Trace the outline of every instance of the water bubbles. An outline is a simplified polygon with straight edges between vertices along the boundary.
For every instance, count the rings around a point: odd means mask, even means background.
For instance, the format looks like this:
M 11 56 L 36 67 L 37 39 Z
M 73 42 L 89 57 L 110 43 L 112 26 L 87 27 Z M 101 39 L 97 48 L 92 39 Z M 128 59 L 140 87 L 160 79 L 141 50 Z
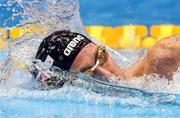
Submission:
M 9 11 L 10 13 L 10 8 L 8 6 L 5 10 Z
M 16 26 L 25 26 L 26 24 L 33 25 L 45 26 L 48 30 L 48 34 L 49 34 L 57 30 L 69 30 L 74 31 L 85 34 L 85 32 L 82 26 L 81 20 L 79 16 L 79 1 L 77 0 L 14 0 L 9 0 L 5 3 L 0 5 L 4 7 L 0 8 L 2 9 L 6 12 L 12 13 L 13 14 L 9 14 L 8 18 L 4 21 L 3 26 L 7 27 L 11 27 L 12 26 L 11 22 L 16 22 Z

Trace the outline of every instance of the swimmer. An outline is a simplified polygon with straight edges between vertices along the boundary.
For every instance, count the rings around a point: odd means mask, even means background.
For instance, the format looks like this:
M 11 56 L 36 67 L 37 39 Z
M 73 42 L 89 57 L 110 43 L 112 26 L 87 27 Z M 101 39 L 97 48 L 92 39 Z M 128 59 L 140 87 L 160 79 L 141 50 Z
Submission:
M 40 59 L 42 62 L 49 63 L 60 68 L 60 69 L 67 70 L 73 72 L 81 72 L 92 76 L 96 76 L 107 79 L 111 76 L 116 76 L 118 80 L 129 80 L 135 77 L 139 77 L 145 75 L 155 73 L 165 77 L 169 80 L 172 80 L 173 74 L 178 68 L 180 65 L 180 35 L 172 36 L 164 39 L 159 42 L 153 47 L 148 50 L 147 55 L 136 64 L 131 69 L 126 72 L 121 69 L 113 60 L 110 56 L 107 51 L 103 46 L 99 46 L 86 37 L 78 33 L 62 30 L 64 31 L 57 31 L 53 33 L 44 39 L 40 45 L 35 59 Z

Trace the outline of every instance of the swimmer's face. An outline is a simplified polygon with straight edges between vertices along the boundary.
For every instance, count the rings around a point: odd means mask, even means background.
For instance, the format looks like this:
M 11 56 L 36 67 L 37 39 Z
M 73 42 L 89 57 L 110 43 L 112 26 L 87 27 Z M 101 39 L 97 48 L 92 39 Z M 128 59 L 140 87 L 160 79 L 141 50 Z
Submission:
M 92 68 L 95 64 L 96 62 L 96 58 L 98 47 L 98 46 L 93 43 L 88 44 L 85 48 L 83 48 L 75 59 L 71 67 L 71 71 L 76 72 L 83 72 L 88 69 Z M 94 72 L 95 76 L 98 76 L 102 78 L 109 78 L 110 76 L 114 76 L 114 75 L 120 79 L 125 79 L 125 75 L 124 74 L 114 61 L 112 60 L 110 56 L 109 57 L 108 55 L 107 60 L 102 66 L 97 66 L 97 67 Z

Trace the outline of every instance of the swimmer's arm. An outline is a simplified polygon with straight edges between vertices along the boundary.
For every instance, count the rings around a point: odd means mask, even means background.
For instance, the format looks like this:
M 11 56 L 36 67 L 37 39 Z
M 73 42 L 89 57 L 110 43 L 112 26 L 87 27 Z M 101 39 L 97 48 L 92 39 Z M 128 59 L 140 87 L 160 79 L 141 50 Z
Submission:
M 110 76 L 108 77 L 112 76 L 116 76 L 118 80 L 125 80 L 126 79 L 124 71 L 119 67 L 115 61 L 113 61 L 113 60 L 109 55 L 108 60 L 101 68 L 99 67 L 98 69 L 97 67 L 97 71 L 102 75 L 103 74 L 107 76 L 107 77 Z
M 145 67 L 146 61 L 146 57 L 141 60 L 135 65 L 134 64 L 134 68 L 133 66 L 130 70 L 127 71 L 126 75 L 126 79 L 129 80 L 135 77 L 139 77 L 144 75 L 145 73 Z
M 106 77 L 114 75 L 120 80 L 129 80 L 134 78 L 135 77 L 139 77 L 144 75 L 145 73 L 146 75 L 145 63 L 146 65 L 146 57 L 145 57 L 142 59 L 137 63 L 129 70 L 125 71 L 120 68 L 111 58 L 109 58 L 107 63 L 103 66 L 105 68 L 97 68 L 99 74 L 101 74 L 101 76 L 105 76 Z

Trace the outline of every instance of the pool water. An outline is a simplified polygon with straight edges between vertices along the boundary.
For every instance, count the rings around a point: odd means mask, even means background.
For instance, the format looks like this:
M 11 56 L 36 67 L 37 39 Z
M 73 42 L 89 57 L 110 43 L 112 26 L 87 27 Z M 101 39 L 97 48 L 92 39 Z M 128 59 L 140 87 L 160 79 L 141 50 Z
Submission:
M 136 79 L 130 88 L 126 88 L 119 86 L 112 86 L 106 85 L 92 81 L 87 87 L 66 85 L 62 88 L 48 91 L 34 88 L 34 85 L 38 84 L 24 68 L 18 68 L 12 73 L 7 85 L 2 84 L 0 87 L 0 118 L 37 118 L 41 117 L 48 118 L 108 118 L 131 117 L 180 117 L 179 107 L 180 109 L 180 95 L 179 97 L 180 90 L 179 83 L 180 76 L 179 69 L 174 75 L 175 82 L 170 84 L 164 80 L 157 80 L 146 86 L 140 87 L 141 83 L 137 83 L 143 78 Z M 81 8 L 81 14 L 85 25 L 103 25 L 114 26 L 130 24 L 143 24 L 149 26 L 153 24 L 166 23 L 179 24 L 180 16 L 175 16 L 179 11 L 179 1 L 177 0 L 142 1 L 138 0 L 134 1 L 130 0 L 114 0 L 110 1 L 96 0 L 89 1 L 85 0 L 80 0 Z M 20 49 L 21 46 L 13 47 L 10 48 L 10 52 L 18 57 L 18 61 L 26 61 L 26 59 L 37 46 L 33 47 L 34 43 L 30 42 L 28 44 L 24 44 L 30 47 Z M 9 19 L 4 22 L 0 22 L 0 25 L 5 27 L 7 26 L 11 27 L 19 24 L 21 19 L 16 12 L 21 12 L 22 9 L 19 9 L 13 13 L 17 16 L 13 19 Z M 135 50 L 137 51 L 125 51 L 127 52 L 118 51 L 118 53 L 123 55 L 131 60 L 137 60 L 143 52 Z M 8 59 L 9 49 L 0 52 L 0 65 Z M 47 17 L 42 23 L 47 23 L 47 25 L 52 25 L 51 20 L 53 19 Z M 115 60 L 120 65 L 125 66 L 126 61 L 122 63 L 122 60 Z M 48 10 L 44 14 L 40 15 L 42 18 L 46 18 L 46 13 L 50 15 Z M 1 15 L 4 19 L 11 18 L 11 12 L 9 16 Z M 39 17 L 33 16 L 32 22 L 40 19 Z M 2 9 L 2 14 L 9 13 L 6 9 Z M 12 67 L 10 62 L 3 67 Z M 33 12 L 33 14 L 39 15 L 39 12 Z M 0 3 L 6 2 L 5 0 L 1 0 Z M 75 30 L 79 30 L 74 26 L 72 26 Z M 22 21 L 25 25 L 27 22 Z M 114 55 L 113 58 L 118 59 Z M 40 10 L 45 8 L 43 6 Z M 174 14 L 172 15 L 165 15 L 167 14 Z M 13 5 L 9 8 L 11 9 Z
M 179 106 L 180 100 L 179 95 L 161 94 L 154 94 L 133 90 L 131 89 L 115 91 L 117 90 L 115 88 L 113 92 L 119 92 L 111 96 L 100 93 L 93 92 L 87 89 L 79 87 L 67 86 L 57 90 L 45 91 L 41 90 L 37 90 L 14 86 L 10 85 L 12 86 L 1 87 L 0 92 L 0 114 L 1 118 L 13 117 L 24 118 L 36 118 L 41 117 L 60 118 L 58 117 L 67 118 L 85 118 L 83 117 L 90 118 L 95 118 L 93 117 L 102 118 L 108 118 L 131 117 L 141 117 L 145 116 L 158 117 L 179 117 Z M 14 76 L 15 79 L 21 79 L 20 78 L 29 79 L 26 77 L 24 75 L 25 72 L 23 70 L 19 70 Z
M 62 88 L 54 90 L 42 90 L 33 87 L 38 83 L 32 79 L 31 75 L 23 68 L 19 68 L 11 75 L 11 79 L 9 79 L 7 84 L 0 86 L 0 118 L 16 118 L 37 118 L 41 117 L 54 118 L 95 118 L 93 117 L 102 118 L 108 118 L 131 117 L 176 117 L 180 115 L 179 112 L 180 98 L 179 94 L 175 94 L 179 92 L 179 87 L 175 88 L 177 86 L 168 89 L 168 84 L 166 83 L 167 88 L 160 88 L 160 90 L 166 90 L 158 93 L 158 89 L 152 89 L 152 91 L 147 92 L 148 88 L 144 90 L 142 89 L 135 89 L 120 87 L 106 85 L 96 82 L 92 81 L 92 83 L 87 86 L 76 86 L 66 85 Z M 157 88 L 155 87 L 161 86 L 164 81 L 159 81 L 157 86 L 152 84 L 152 88 Z M 6 55 L 5 50 L 0 57 L 2 62 L 6 59 L 4 55 Z M 177 73 L 177 78 L 179 78 L 179 73 Z M 129 56 L 134 56 L 133 54 L 129 54 Z M 174 90 L 176 92 L 170 92 Z

